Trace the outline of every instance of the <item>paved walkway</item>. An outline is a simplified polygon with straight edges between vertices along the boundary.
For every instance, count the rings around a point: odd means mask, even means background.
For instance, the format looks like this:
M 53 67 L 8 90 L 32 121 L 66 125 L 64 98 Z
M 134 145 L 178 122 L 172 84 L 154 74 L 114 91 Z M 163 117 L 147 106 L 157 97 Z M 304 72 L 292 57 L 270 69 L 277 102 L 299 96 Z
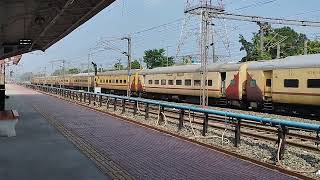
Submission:
M 21 103 L 17 104 L 18 110 L 27 111 L 32 111 L 31 105 L 38 107 L 39 111 L 45 112 L 47 114 L 70 130 L 76 133 L 97 149 L 102 152 L 137 179 L 195 179 L 199 180 L 204 179 L 263 179 L 267 180 L 274 179 L 295 179 L 291 177 L 276 171 L 261 167 L 245 161 L 234 158 L 198 145 L 194 144 L 151 130 L 123 121 L 107 115 L 90 110 L 86 108 L 71 104 L 50 96 L 38 94 L 33 91 L 22 88 L 10 87 L 15 91 L 20 92 L 19 96 L 13 97 L 16 101 L 18 97 Z M 18 137 L 29 134 L 25 136 L 31 136 L 32 132 L 17 128 Z M 30 121 L 35 114 L 26 112 L 24 114 Z M 53 145 L 57 143 L 54 139 L 47 139 L 47 143 Z M 65 167 L 60 167 L 60 170 L 65 172 Z M 41 122 L 47 126 L 47 123 L 41 120 Z M 51 154 L 59 151 L 50 151 Z M 32 143 L 28 139 L 26 143 Z M 58 158 L 63 155 L 57 154 Z M 26 163 L 20 166 L 25 167 Z
M 95 164 L 75 148 L 73 144 L 66 139 L 54 128 L 37 112 L 33 108 L 30 103 L 29 99 L 37 99 L 37 96 L 32 93 L 25 91 L 21 91 L 15 87 L 9 86 L 7 92 L 10 97 L 7 101 L 7 109 L 14 109 L 18 110 L 20 117 L 19 121 L 16 127 L 17 135 L 16 137 L 8 138 L 0 137 L 0 179 L 7 180 L 69 180 L 73 179 L 78 180 L 95 180 L 110 179 L 102 173 L 96 168 Z

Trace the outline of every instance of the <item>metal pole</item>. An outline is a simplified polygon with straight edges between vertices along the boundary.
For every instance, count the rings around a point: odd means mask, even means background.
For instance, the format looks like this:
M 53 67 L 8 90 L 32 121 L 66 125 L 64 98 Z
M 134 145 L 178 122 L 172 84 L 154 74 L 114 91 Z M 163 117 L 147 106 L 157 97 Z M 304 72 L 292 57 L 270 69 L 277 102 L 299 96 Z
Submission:
M 257 24 L 259 25 L 260 29 L 260 48 L 261 52 L 264 52 L 265 48 L 264 50 L 264 32 L 268 25 L 268 23 L 264 22 L 258 22 Z
M 132 46 L 131 48 L 132 44 L 131 43 L 131 38 L 129 34 L 128 43 L 128 65 L 129 63 L 128 67 L 129 83 L 128 93 L 128 97 L 132 96 L 131 95 L 131 87 L 130 89 L 131 81 L 131 56 L 132 58 L 131 50 Z
M 278 43 L 277 46 L 277 59 L 280 59 L 280 43 Z
M 217 62 L 216 58 L 215 57 L 215 48 L 214 37 L 214 33 L 212 33 L 212 42 L 211 47 L 212 45 L 212 51 L 213 63 Z M 214 27 L 214 24 L 212 24 L 212 32 L 214 32 L 214 28 L 213 30 Z
M 131 53 L 132 49 L 131 51 L 132 47 L 131 37 L 129 34 L 128 37 L 122 38 L 125 39 L 128 41 L 128 51 L 126 55 L 127 55 L 128 59 L 128 69 L 127 67 L 128 73 L 128 80 L 127 95 L 129 98 L 131 95 L 131 91 L 130 87 L 131 83 L 131 59 L 132 55 Z
M 89 70 L 90 66 L 89 68 L 90 64 L 89 66 L 90 62 L 90 52 L 88 55 L 88 59 L 87 64 L 88 62 L 87 66 L 87 70 L 88 80 L 87 78 L 88 82 L 87 81 L 88 90 L 86 91 L 90 92 L 90 85 L 89 81 L 90 77 Z
M 65 89 L 65 60 L 62 60 L 63 65 L 62 63 L 63 73 L 63 86 Z
M 307 50 L 308 46 L 308 41 L 306 39 L 304 42 L 304 55 L 307 55 L 308 53 L 308 48 Z
M 169 66 L 168 63 L 168 52 L 169 46 L 166 46 L 167 56 L 166 60 L 167 66 L 166 64 L 167 68 Z

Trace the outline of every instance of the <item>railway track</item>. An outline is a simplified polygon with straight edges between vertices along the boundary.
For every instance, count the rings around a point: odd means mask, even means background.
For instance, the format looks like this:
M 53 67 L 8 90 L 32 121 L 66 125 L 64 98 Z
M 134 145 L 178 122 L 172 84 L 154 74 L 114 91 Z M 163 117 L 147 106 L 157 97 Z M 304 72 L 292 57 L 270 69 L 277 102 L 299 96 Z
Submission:
M 271 127 L 260 126 L 262 125 L 255 122 L 251 122 L 244 120 L 241 123 L 241 134 L 252 137 L 275 142 L 278 141 L 277 134 L 278 130 Z M 287 138 L 287 144 L 296 147 L 298 147 L 315 151 L 320 151 L 320 150 L 316 143 L 317 141 L 314 134 L 314 136 L 310 136 L 291 131 L 297 131 L 297 129 L 290 129 Z M 222 129 L 222 130 L 226 129 L 229 131 L 234 131 L 235 123 L 224 117 L 218 116 L 214 116 L 210 115 L 209 118 L 209 127 L 213 128 Z M 179 116 L 177 116 L 178 111 L 174 110 L 169 110 L 165 110 L 165 116 L 175 121 L 171 122 L 178 124 L 179 122 Z M 196 113 L 192 113 L 192 120 L 191 122 L 199 125 L 203 125 L 203 115 Z M 156 115 L 159 113 L 159 109 L 155 107 L 150 107 L 149 113 Z M 184 122 L 189 124 L 188 116 L 184 116 Z M 134 110 L 134 104 L 131 104 L 126 107 Z M 140 111 L 146 111 L 142 107 Z M 227 127 L 225 126 L 227 122 Z

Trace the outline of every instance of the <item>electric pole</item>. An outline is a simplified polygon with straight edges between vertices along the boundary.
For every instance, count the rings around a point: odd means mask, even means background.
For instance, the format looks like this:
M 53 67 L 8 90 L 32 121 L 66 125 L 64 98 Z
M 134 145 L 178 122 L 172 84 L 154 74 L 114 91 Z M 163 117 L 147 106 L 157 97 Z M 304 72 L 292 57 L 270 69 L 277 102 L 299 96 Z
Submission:
M 308 40 L 305 40 L 304 43 L 304 55 L 307 55 L 308 53 L 308 48 L 307 50 L 308 46 Z
M 215 12 L 222 12 L 224 11 L 223 7 L 219 6 L 214 6 L 211 4 L 211 0 L 200 0 L 200 2 L 197 6 L 187 7 L 185 11 L 186 14 L 197 15 L 201 17 L 200 34 L 200 49 L 201 71 L 200 69 L 201 76 L 201 80 L 200 99 L 200 103 L 204 109 L 208 104 L 208 68 L 207 70 L 209 55 L 209 45 L 215 45 L 212 43 L 209 44 L 210 33 L 210 28 L 212 24 L 212 18 L 213 18 L 210 14 L 210 13 Z M 212 40 L 214 37 L 212 33 L 212 35 Z M 214 57 L 214 53 L 213 51 L 213 55 Z
M 166 58 L 166 65 L 168 68 L 169 64 L 169 56 L 168 58 L 169 55 L 168 50 L 169 52 L 169 47 L 171 46 L 166 46 L 167 57 Z
M 117 68 L 116 66 L 117 70 L 121 70 L 121 59 L 118 59 Z
M 279 42 L 277 45 L 277 57 L 275 58 L 280 59 L 280 49 L 281 51 L 280 47 L 281 49 L 280 44 Z
M 63 80 L 63 86 L 65 89 L 65 60 L 62 60 L 62 66 Z
M 88 54 L 87 65 L 87 73 L 88 77 L 87 82 L 88 80 L 87 85 L 88 90 L 86 91 L 90 92 L 90 75 L 89 71 L 90 65 L 90 53 Z
M 131 61 L 132 53 L 131 55 L 132 51 L 131 53 L 132 44 L 131 40 L 132 40 L 130 35 L 127 37 L 125 37 L 120 40 L 127 40 L 128 44 L 128 50 L 129 51 L 125 52 L 122 53 L 128 57 L 128 80 L 127 95 L 129 98 L 131 95 L 131 87 L 130 89 L 131 81 Z
M 260 47 L 261 53 L 263 53 L 265 49 L 264 46 L 264 35 L 266 28 L 267 30 L 268 24 L 267 22 L 257 22 L 258 26 L 259 24 L 260 30 Z

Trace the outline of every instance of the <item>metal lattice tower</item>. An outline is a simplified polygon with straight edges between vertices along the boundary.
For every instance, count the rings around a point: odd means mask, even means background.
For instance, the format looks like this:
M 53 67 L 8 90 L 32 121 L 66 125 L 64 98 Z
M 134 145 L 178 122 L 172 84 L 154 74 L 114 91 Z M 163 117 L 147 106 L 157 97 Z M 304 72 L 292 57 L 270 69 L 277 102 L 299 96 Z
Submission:
M 202 107 L 206 107 L 208 104 L 208 84 L 207 86 L 208 78 L 208 71 L 207 66 L 208 68 L 209 51 L 210 43 L 209 43 L 211 36 L 213 40 L 213 38 L 211 29 L 212 23 L 212 17 L 210 16 L 210 12 L 215 11 L 219 12 L 223 12 L 223 8 L 218 6 L 213 6 L 211 2 L 211 0 L 200 0 L 199 4 L 195 6 L 191 6 L 186 8 L 185 13 L 187 14 L 196 15 L 200 15 L 201 19 L 200 28 L 200 38 L 199 45 L 200 49 L 201 71 L 200 70 L 201 76 L 201 82 L 200 99 L 200 103 Z

